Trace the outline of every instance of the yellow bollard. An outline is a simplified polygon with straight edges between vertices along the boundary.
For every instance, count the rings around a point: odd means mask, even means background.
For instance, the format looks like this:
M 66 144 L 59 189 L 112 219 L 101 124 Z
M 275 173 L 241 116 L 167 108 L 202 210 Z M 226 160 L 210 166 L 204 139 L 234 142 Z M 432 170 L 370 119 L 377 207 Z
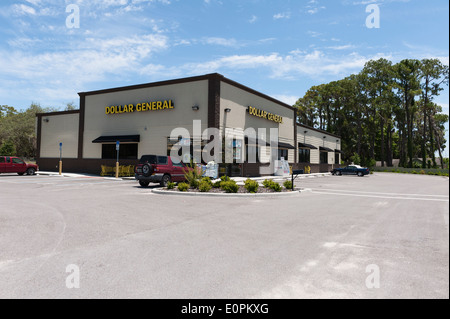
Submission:
M 59 175 L 62 175 L 62 161 L 60 161 L 59 164 Z

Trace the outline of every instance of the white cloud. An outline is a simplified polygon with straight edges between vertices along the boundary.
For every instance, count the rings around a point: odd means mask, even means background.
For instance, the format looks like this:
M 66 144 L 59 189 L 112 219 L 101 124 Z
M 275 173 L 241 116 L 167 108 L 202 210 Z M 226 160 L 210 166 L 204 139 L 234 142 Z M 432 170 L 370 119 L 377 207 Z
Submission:
M 336 50 L 340 51 L 341 50 L 345 50 L 354 49 L 355 47 L 356 46 L 352 45 L 348 44 L 350 45 L 333 46 L 328 47 L 328 49 Z
M 268 77 L 273 78 L 287 80 L 297 79 L 307 76 L 313 78 L 328 76 L 334 77 L 339 76 L 343 77 L 349 75 L 354 72 L 359 72 L 370 59 L 376 59 L 383 57 L 390 59 L 391 57 L 383 54 L 379 54 L 372 56 L 363 56 L 357 53 L 348 54 L 340 56 L 334 56 L 318 50 L 308 52 L 304 51 L 296 50 L 286 55 L 278 53 L 274 53 L 263 55 L 236 55 L 226 56 L 212 60 L 193 63 L 187 63 L 175 68 L 173 67 L 166 68 L 160 65 L 148 65 L 149 69 L 155 74 L 165 74 L 168 72 L 172 74 L 195 75 L 217 72 L 232 71 L 253 70 L 266 73 Z
M 257 22 L 258 19 L 257 16 L 254 15 L 250 18 L 249 23 L 251 23 L 252 24 Z
M 314 31 L 309 31 L 307 32 L 311 37 L 316 38 L 322 35 L 321 33 Z
M 217 37 L 208 37 L 206 38 L 205 38 L 201 41 L 205 44 L 212 45 L 216 45 L 228 47 L 235 47 L 239 46 L 239 45 L 236 39 L 230 38 L 232 39 L 228 39 Z
M 36 6 L 40 4 L 41 2 L 41 0 L 24 0 L 27 2 Z
M 311 15 L 317 14 L 319 11 L 327 9 L 326 8 L 325 6 L 321 6 L 319 5 L 319 1 L 315 0 L 310 0 L 312 1 L 309 1 L 307 6 L 304 8 L 306 8 L 306 12 Z
M 26 50 L 0 51 L 0 68 L 2 72 L 0 79 L 0 86 L 9 87 L 11 78 L 32 85 L 39 82 L 39 94 L 42 94 L 44 88 L 49 92 L 60 89 L 71 88 L 72 93 L 78 89 L 82 89 L 89 83 L 109 79 L 123 75 L 135 74 L 139 72 L 145 60 L 150 59 L 153 53 L 162 51 L 168 48 L 168 37 L 158 34 L 150 34 L 139 36 L 126 36 L 109 39 L 88 38 L 82 43 L 73 44 L 69 49 L 61 51 L 50 51 L 34 54 Z M 15 43 L 16 47 L 23 47 L 33 43 L 33 39 L 22 39 Z M 50 95 L 46 98 L 55 98 Z
M 290 19 L 291 15 L 290 13 L 279 13 L 277 14 L 276 14 L 272 17 L 276 20 L 283 19 Z
M 272 95 L 272 97 L 289 105 L 293 105 L 297 102 L 300 97 L 301 96 L 285 95 Z
M 16 4 L 12 6 L 12 11 L 17 15 L 36 15 L 36 10 L 33 8 L 29 6 L 22 4 Z

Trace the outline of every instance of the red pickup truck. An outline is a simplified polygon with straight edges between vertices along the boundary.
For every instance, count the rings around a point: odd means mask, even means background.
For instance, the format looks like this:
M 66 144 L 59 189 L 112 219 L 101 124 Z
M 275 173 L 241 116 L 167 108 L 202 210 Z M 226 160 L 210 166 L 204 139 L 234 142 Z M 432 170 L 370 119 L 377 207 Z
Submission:
M 0 156 L 0 174 L 3 173 L 16 173 L 20 175 L 25 175 L 23 174 L 31 175 L 35 175 L 38 170 L 38 166 L 34 164 L 28 164 L 20 158 L 19 157 L 7 156 Z

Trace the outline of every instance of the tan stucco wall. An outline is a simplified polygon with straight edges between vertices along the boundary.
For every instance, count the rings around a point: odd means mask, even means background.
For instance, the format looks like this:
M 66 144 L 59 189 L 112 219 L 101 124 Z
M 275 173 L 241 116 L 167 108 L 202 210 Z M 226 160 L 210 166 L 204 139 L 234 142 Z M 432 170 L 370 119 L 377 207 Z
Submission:
M 320 164 L 320 152 L 319 148 L 324 146 L 333 150 L 337 149 L 340 150 L 341 148 L 341 139 L 334 136 L 329 135 L 325 133 L 309 129 L 304 127 L 298 126 L 297 129 L 297 137 L 298 143 L 304 143 L 312 145 L 318 148 L 317 150 L 311 150 L 311 164 Z M 335 153 L 328 153 L 328 164 L 335 164 Z M 323 138 L 326 135 L 325 144 Z M 303 132 L 308 131 L 306 134 Z M 339 140 L 338 144 L 335 143 Z
M 267 128 L 267 141 L 270 142 L 270 128 L 279 128 L 279 141 L 290 144 L 294 147 L 294 111 L 280 105 L 257 95 L 248 92 L 231 85 L 227 83 L 221 82 L 221 108 L 220 112 L 221 116 L 220 131 L 223 132 L 230 128 L 243 128 L 241 129 L 254 128 L 258 133 L 258 128 Z M 261 110 L 275 114 L 283 117 L 283 123 L 281 124 L 253 116 L 247 113 L 248 105 Z M 289 150 L 289 162 L 293 163 L 295 160 L 295 150 Z M 227 108 L 231 109 L 231 113 L 224 113 Z M 270 153 L 265 160 L 268 161 Z
M 63 158 L 68 158 L 72 159 L 78 157 L 78 143 L 79 121 L 79 114 L 63 114 L 65 115 L 49 116 L 43 116 L 41 119 L 41 145 L 40 158 L 59 158 L 60 154 L 59 147 L 59 143 L 63 142 Z M 46 119 L 50 120 L 47 122 L 44 120 Z
M 84 135 L 83 158 L 88 159 L 101 159 L 102 145 L 91 142 L 101 136 L 128 135 L 141 135 L 141 140 L 138 151 L 140 157 L 146 154 L 167 155 L 167 139 L 175 127 L 182 127 L 188 129 L 192 135 L 193 120 L 202 120 L 202 131 L 206 129 L 208 125 L 208 80 L 157 87 L 86 96 L 85 130 Z M 145 103 L 163 100 L 172 100 L 175 106 L 174 110 L 150 111 L 151 112 L 105 115 L 105 108 L 111 106 Z M 200 106 L 200 111 L 193 111 L 192 106 Z

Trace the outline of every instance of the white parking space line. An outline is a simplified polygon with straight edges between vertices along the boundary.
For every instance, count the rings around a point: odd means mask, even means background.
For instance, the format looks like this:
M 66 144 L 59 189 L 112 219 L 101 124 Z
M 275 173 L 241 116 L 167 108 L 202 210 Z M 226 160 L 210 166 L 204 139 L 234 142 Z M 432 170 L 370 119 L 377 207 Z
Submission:
M 406 200 L 427 201 L 445 202 L 449 202 L 449 199 L 426 198 L 414 197 L 402 197 L 388 196 L 368 195 L 367 195 L 347 193 L 329 192 L 313 191 L 313 194 L 334 195 L 338 196 L 359 197 L 372 198 L 391 199 Z
M 12 184 L 20 185 L 23 184 L 31 184 L 48 185 L 53 185 L 57 183 L 50 182 L 34 181 L 19 181 L 21 182 L 14 181 L 10 181 L 5 183 Z
M 444 212 L 444 219 L 447 231 L 448 234 L 450 232 L 449 227 L 449 212 L 447 211 L 448 212 Z
M 27 180 L 36 179 L 36 176 L 24 176 L 20 177 L 22 176 L 19 176 L 15 177 L 2 177 L 0 178 L 0 182 L 4 181 L 13 180 Z
M 136 185 L 135 183 L 124 181 L 110 180 L 106 180 L 102 178 L 96 179 L 74 178 L 48 179 L 46 178 L 33 179 L 23 180 L 13 179 L 3 180 L 4 184 L 23 185 L 29 185 L 50 186 L 56 189 L 61 188 L 82 187 L 97 186 L 106 187 L 110 186 L 119 187 L 131 187 Z
M 319 189 L 311 189 L 314 191 L 321 191 L 347 193 L 367 194 L 372 195 L 384 195 L 401 196 L 405 196 L 426 197 L 430 197 L 445 198 L 449 198 L 449 196 L 447 195 L 436 195 L 416 194 L 410 194 L 390 193 L 370 192 L 361 191 L 347 190 L 343 190 L 329 189 L 321 188 Z

